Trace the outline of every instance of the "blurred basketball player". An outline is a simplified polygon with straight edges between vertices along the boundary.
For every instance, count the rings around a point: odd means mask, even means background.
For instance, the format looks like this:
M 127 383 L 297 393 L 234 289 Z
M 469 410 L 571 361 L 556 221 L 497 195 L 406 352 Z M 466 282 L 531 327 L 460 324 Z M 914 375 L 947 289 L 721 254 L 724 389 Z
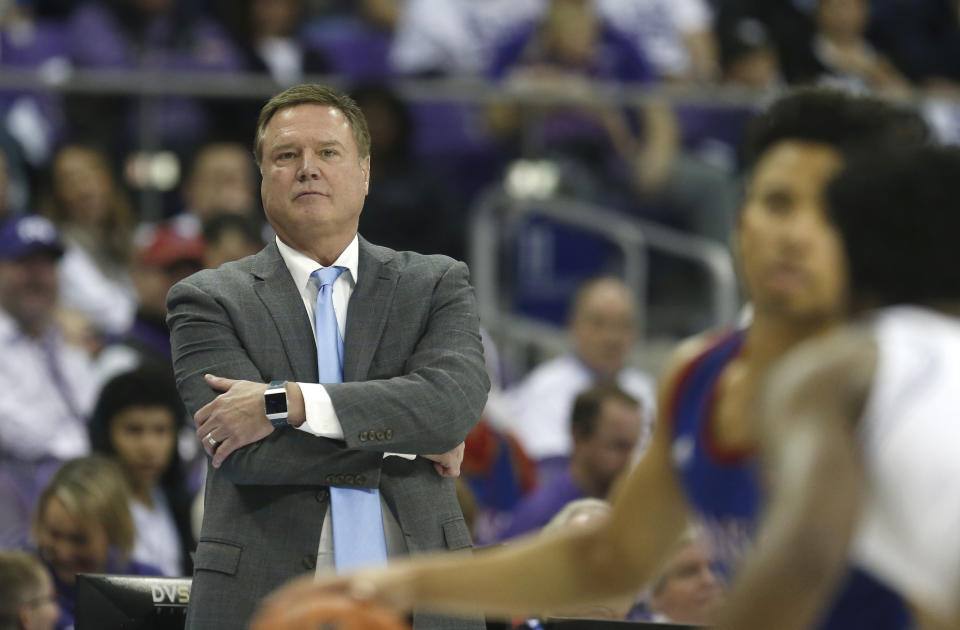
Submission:
M 911 602 L 925 628 L 960 628 L 960 414 L 960 267 L 956 261 L 956 241 L 960 228 L 960 153 L 956 149 L 926 148 L 854 162 L 829 186 L 829 207 L 844 244 L 850 273 L 852 303 L 855 309 L 876 308 L 859 320 L 793 351 L 773 371 L 763 399 L 765 461 L 770 463 L 769 501 L 756 552 L 738 580 L 737 594 L 725 616 L 724 628 L 811 628 L 836 588 L 848 561 L 882 579 Z

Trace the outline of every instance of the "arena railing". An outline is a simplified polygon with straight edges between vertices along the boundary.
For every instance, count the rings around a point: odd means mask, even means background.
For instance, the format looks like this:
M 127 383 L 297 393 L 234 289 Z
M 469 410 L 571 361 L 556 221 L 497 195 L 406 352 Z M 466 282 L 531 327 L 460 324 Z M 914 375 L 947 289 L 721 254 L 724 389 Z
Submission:
M 605 207 L 574 199 L 559 197 L 543 198 L 522 198 L 509 194 L 503 186 L 497 186 L 484 193 L 472 209 L 470 223 L 469 257 L 472 281 L 478 297 L 481 319 L 497 341 L 515 347 L 532 344 L 548 355 L 563 351 L 568 343 L 563 329 L 557 325 L 516 312 L 511 305 L 504 279 L 505 248 L 511 246 L 515 232 L 511 227 L 532 216 L 544 217 L 557 224 L 574 228 L 584 233 L 600 236 L 620 251 L 622 278 L 638 295 L 639 340 L 648 342 L 650 330 L 647 326 L 649 258 L 652 251 L 685 260 L 703 269 L 709 281 L 709 320 L 712 325 L 730 324 L 735 321 L 740 306 L 734 262 L 729 250 L 721 243 L 625 215 Z

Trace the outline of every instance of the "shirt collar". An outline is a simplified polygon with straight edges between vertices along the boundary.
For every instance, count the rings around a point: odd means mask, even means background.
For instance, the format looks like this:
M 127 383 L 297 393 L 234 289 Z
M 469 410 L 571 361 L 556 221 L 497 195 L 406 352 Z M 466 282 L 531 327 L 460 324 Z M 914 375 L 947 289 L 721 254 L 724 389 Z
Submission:
M 314 271 L 323 267 L 313 259 L 286 244 L 277 236 L 276 241 L 280 254 L 292 277 L 298 289 L 302 290 L 310 280 L 310 276 Z M 345 267 L 349 273 L 350 278 L 355 286 L 358 278 L 358 253 L 359 249 L 358 238 L 356 234 L 350 243 L 331 266 L 338 266 Z

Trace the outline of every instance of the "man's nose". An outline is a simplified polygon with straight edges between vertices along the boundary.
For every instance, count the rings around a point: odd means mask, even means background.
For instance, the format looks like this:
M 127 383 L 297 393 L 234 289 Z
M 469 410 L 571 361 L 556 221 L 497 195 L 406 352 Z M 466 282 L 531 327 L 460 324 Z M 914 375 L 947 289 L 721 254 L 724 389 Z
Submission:
M 304 152 L 299 167 L 297 175 L 299 180 L 303 181 L 309 179 L 316 179 L 320 177 L 319 163 L 318 159 L 311 152 Z

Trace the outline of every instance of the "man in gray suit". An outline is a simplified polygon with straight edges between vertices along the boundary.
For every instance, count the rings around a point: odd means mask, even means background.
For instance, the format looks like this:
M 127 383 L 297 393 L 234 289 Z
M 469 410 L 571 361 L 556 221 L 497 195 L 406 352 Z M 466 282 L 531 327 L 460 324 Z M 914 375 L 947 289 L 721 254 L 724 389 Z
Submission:
M 292 576 L 332 567 L 330 487 L 378 488 L 387 550 L 391 555 L 471 546 L 450 476 L 458 474 L 463 441 L 481 414 L 489 384 L 484 367 L 475 300 L 465 265 L 445 257 L 395 251 L 370 244 L 357 235 L 358 220 L 370 182 L 370 140 L 363 115 L 350 98 L 322 86 L 300 84 L 276 96 L 262 108 L 254 151 L 262 174 L 261 196 L 267 217 L 277 234 L 276 241 L 254 256 L 200 272 L 175 285 L 167 298 L 177 384 L 211 462 L 187 625 L 192 630 L 243 629 L 261 597 Z M 318 289 L 311 276 L 313 270 L 333 266 L 346 268 L 333 284 L 332 302 L 343 341 L 342 383 L 318 384 L 318 351 L 312 326 Z M 414 614 L 415 628 L 482 628 L 482 622 Z M 271 421 L 265 412 L 265 393 L 270 399 Z

